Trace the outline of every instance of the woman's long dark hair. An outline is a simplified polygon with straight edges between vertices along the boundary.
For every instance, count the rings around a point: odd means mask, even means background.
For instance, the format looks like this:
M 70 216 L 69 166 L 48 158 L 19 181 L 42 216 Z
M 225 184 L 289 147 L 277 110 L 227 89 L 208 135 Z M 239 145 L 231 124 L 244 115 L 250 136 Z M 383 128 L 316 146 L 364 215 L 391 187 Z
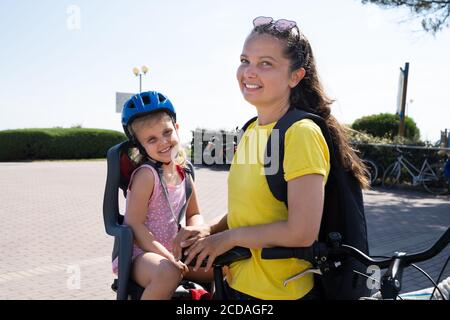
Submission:
M 290 71 L 294 71 L 304 67 L 306 73 L 304 77 L 297 86 L 291 89 L 290 98 L 290 106 L 318 115 L 324 119 L 330 131 L 334 144 L 340 152 L 338 158 L 345 170 L 352 172 L 354 177 L 358 180 L 361 187 L 365 188 L 369 185 L 367 171 L 360 158 L 351 147 L 346 138 L 346 128 L 339 123 L 333 115 L 332 117 L 330 106 L 334 101 L 327 96 L 319 79 L 315 61 L 310 43 L 297 27 L 290 30 L 282 31 L 277 30 L 272 23 L 255 27 L 250 34 L 269 34 L 281 40 L 285 43 L 284 56 L 290 60 Z

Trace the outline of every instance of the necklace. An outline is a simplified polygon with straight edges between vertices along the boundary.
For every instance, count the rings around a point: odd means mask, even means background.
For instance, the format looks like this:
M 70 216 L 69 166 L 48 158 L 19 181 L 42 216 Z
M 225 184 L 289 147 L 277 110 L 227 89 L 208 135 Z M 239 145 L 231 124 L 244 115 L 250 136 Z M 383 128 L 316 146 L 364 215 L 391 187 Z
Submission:
M 172 172 L 166 173 L 168 172 L 163 172 L 163 176 L 166 182 L 171 185 L 175 185 L 178 184 L 178 172 L 174 171 L 176 172 Z

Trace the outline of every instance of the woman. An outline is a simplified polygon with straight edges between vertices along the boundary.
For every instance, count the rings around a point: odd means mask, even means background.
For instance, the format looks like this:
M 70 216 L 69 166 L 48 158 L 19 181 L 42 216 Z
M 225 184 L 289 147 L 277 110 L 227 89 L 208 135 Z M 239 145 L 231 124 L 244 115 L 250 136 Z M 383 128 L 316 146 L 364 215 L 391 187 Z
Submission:
M 286 132 L 283 168 L 288 187 L 288 206 L 273 197 L 264 175 L 263 159 L 268 136 L 279 119 L 291 108 L 297 108 L 318 115 L 324 119 L 340 152 L 338 157 L 344 168 L 351 171 L 362 187 L 367 186 L 367 179 L 361 162 L 345 139 L 344 130 L 330 113 L 331 100 L 326 96 L 319 80 L 312 51 L 309 42 L 299 30 L 295 22 L 283 19 L 276 21 L 267 17 L 259 17 L 254 20 L 254 27 L 244 44 L 241 56 L 241 63 L 237 71 L 237 79 L 244 98 L 256 108 L 258 119 L 248 127 L 241 140 L 232 163 L 228 180 L 228 214 L 210 228 L 210 236 L 202 237 L 208 232 L 182 232 L 177 239 L 186 247 L 187 265 L 198 254 L 195 270 L 200 267 L 200 262 L 207 258 L 206 271 L 210 268 L 215 258 L 235 246 L 251 248 L 253 258 L 233 263 L 225 279 L 229 294 L 239 299 L 304 299 L 313 297 L 313 276 L 309 274 L 283 285 L 284 280 L 310 267 L 308 262 L 296 259 L 261 260 L 261 248 L 277 246 L 294 247 L 308 247 L 318 238 L 324 201 L 324 188 L 330 169 L 330 157 L 328 147 L 320 129 L 312 120 L 304 119 L 293 124 Z

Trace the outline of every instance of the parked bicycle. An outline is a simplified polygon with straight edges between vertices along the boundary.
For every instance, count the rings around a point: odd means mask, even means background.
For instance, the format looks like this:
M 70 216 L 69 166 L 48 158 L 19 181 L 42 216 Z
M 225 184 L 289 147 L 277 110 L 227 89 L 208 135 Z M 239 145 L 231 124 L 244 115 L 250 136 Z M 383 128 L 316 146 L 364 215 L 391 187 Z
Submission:
M 208 142 L 203 152 L 203 163 L 207 165 L 220 164 L 231 164 L 232 160 L 237 148 L 237 144 L 235 139 L 228 141 L 224 141 L 218 136 L 214 135 Z
M 425 158 L 421 166 L 420 170 L 409 161 L 406 158 L 403 151 L 397 147 L 396 149 L 399 154 L 395 162 L 388 166 L 383 176 L 382 182 L 384 187 L 391 188 L 400 182 L 409 175 L 413 186 L 416 186 L 422 184 L 426 191 L 435 195 L 441 195 L 447 193 L 449 190 L 449 181 L 444 174 L 444 165 L 439 162 L 430 162 L 428 157 Z
M 374 185 L 375 184 L 378 177 L 379 172 L 379 168 L 376 162 L 370 159 L 362 159 L 363 162 L 368 172 L 369 176 L 370 185 Z

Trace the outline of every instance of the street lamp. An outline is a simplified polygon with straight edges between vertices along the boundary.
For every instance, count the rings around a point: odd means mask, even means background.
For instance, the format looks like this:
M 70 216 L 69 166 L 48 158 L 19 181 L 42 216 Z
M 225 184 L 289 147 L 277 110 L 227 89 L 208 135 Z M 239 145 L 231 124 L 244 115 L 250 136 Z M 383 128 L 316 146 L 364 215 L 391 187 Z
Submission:
M 133 70 L 133 72 L 135 76 L 139 76 L 139 93 L 143 92 L 142 91 L 142 75 L 144 75 L 149 71 L 148 67 L 144 66 L 142 66 L 140 70 L 138 67 L 134 67 Z
M 400 119 L 399 130 L 399 134 L 397 134 L 401 137 L 405 137 L 405 108 L 406 104 L 407 88 L 408 83 L 409 67 L 409 62 L 406 62 L 405 65 L 404 69 L 400 68 L 401 74 L 402 84 L 401 88 L 402 90 L 401 95 L 402 93 L 401 100 Z

